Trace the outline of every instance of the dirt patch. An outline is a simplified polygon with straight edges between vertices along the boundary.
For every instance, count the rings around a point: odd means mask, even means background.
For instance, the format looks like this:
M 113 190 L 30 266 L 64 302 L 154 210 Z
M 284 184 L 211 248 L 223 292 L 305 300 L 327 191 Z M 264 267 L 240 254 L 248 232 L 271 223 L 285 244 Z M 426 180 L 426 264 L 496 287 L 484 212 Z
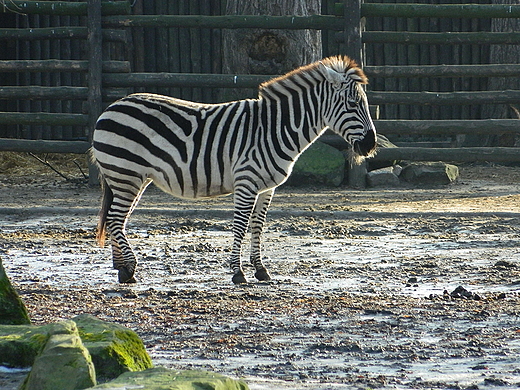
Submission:
M 347 189 L 280 189 L 274 199 L 264 238 L 264 255 L 274 281 L 233 287 L 227 267 L 231 235 L 231 197 L 201 202 L 188 202 L 175 199 L 153 188 L 148 189 L 128 228 L 139 262 L 137 286 L 116 284 L 117 275 L 111 268 L 110 249 L 95 247 L 94 234 L 100 192 L 77 182 L 65 181 L 51 172 L 32 176 L 0 175 L 0 253 L 10 277 L 19 290 L 36 324 L 68 319 L 83 312 L 130 327 L 140 334 L 155 363 L 178 369 L 203 368 L 246 379 L 252 389 L 453 388 L 518 388 L 520 384 L 520 189 L 520 167 L 485 166 L 463 166 L 458 184 L 434 189 L 351 190 Z M 82 176 L 71 168 L 70 175 Z M 252 269 L 247 267 L 247 275 L 252 278 Z

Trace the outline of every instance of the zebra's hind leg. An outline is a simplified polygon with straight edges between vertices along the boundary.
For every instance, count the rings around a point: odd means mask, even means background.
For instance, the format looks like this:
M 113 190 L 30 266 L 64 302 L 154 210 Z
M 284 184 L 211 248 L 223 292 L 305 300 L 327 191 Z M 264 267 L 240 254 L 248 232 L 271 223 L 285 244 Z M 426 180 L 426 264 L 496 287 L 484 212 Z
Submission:
M 230 262 L 230 266 L 233 273 L 232 282 L 235 284 L 240 284 L 247 283 L 241 264 L 241 248 L 242 244 L 256 200 L 257 196 L 256 194 L 252 194 L 250 189 L 240 187 L 235 189 L 234 200 L 234 205 L 233 234 L 234 238 Z
M 251 255 L 250 260 L 255 269 L 255 276 L 258 281 L 269 281 L 271 278 L 269 273 L 262 262 L 261 255 L 261 242 L 260 238 L 266 218 L 266 216 L 275 189 L 272 189 L 259 194 L 251 216 L 251 220 L 250 224 L 251 228 Z
M 126 225 L 128 218 L 133 211 L 146 187 L 152 181 L 148 181 L 144 183 L 140 182 L 139 184 L 135 183 L 131 186 L 122 187 L 113 185 L 111 187 L 113 194 L 113 200 L 107 215 L 107 229 L 110 234 L 112 246 L 113 262 L 114 269 L 118 270 L 118 279 L 120 283 L 136 283 L 134 275 L 137 263 L 136 258 L 126 236 Z

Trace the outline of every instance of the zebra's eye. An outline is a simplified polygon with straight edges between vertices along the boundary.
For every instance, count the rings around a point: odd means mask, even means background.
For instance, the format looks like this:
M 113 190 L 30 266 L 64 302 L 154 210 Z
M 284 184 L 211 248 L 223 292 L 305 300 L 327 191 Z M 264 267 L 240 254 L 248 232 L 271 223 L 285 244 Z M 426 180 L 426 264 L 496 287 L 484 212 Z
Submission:
M 354 97 L 348 97 L 347 100 L 349 104 L 355 106 L 359 105 L 359 99 L 358 99 Z

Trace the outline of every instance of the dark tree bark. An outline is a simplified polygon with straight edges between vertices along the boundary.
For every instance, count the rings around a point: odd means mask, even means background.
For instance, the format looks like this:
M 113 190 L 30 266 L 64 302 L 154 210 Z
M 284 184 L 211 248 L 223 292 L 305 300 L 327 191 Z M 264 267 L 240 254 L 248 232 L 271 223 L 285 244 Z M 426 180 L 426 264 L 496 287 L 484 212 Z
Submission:
M 228 29 L 223 31 L 223 73 L 234 74 L 263 74 L 280 75 L 306 64 L 319 60 L 322 54 L 321 37 L 321 32 L 316 30 L 282 30 L 260 29 L 240 29 L 234 30 Z M 227 0 L 226 14 L 233 15 L 259 15 L 282 16 L 290 15 L 305 16 L 320 13 L 320 0 L 309 0 L 305 1 L 295 0 Z M 232 100 L 247 97 L 256 97 L 257 91 L 240 91 L 230 90 L 223 96 L 223 100 Z
M 490 63 L 495 64 L 511 64 L 520 63 L 520 45 L 491 45 L 490 50 Z M 500 119 L 509 118 L 513 118 L 520 119 L 519 114 L 520 105 L 511 106 L 503 105 L 490 105 L 484 109 L 484 118 Z M 511 77 L 507 78 L 501 78 L 495 77 L 489 79 L 488 90 L 497 90 L 520 89 L 520 79 Z M 509 32 L 520 31 L 520 20 L 513 18 L 504 18 L 500 19 L 492 19 L 492 32 Z M 493 4 L 520 4 L 520 0 L 493 0 Z

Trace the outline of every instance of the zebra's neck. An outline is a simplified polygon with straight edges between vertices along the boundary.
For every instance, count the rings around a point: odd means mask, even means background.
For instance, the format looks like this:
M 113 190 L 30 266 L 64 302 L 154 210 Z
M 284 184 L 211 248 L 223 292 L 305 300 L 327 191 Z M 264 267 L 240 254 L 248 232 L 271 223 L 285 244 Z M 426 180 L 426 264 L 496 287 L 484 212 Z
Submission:
M 324 126 L 321 122 L 321 117 L 318 105 L 313 105 L 309 98 L 305 96 L 279 94 L 274 98 L 270 98 L 263 97 L 258 100 L 261 114 L 261 120 L 260 124 L 270 136 L 273 141 L 276 140 L 279 146 L 278 152 L 285 160 L 294 160 L 312 143 L 325 131 Z

